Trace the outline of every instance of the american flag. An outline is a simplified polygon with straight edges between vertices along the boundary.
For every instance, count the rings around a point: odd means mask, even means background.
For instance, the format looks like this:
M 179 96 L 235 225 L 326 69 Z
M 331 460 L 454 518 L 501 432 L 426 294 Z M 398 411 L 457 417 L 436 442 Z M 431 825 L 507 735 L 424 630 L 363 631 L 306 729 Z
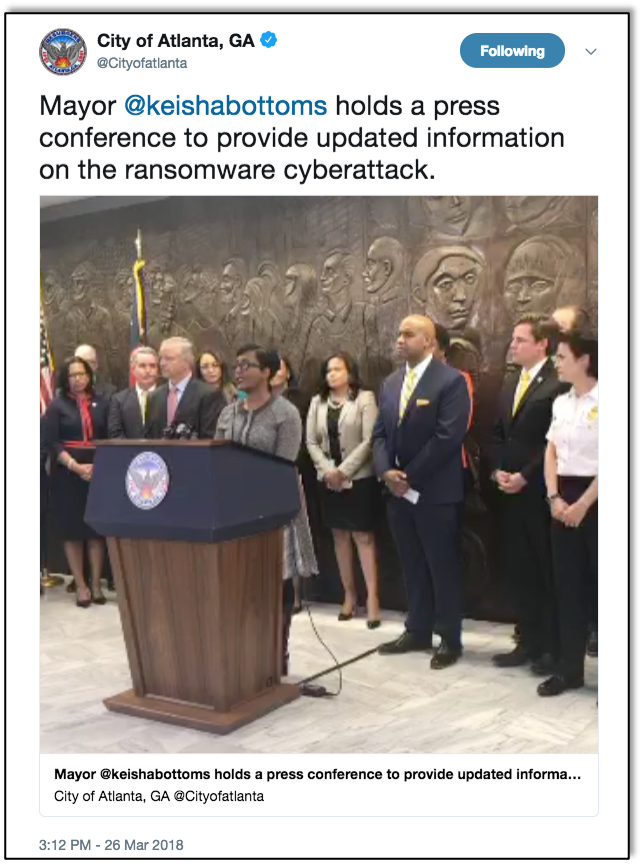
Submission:
M 41 299 L 40 313 L 40 414 L 44 414 L 49 404 L 53 398 L 53 361 L 51 355 L 44 314 Z

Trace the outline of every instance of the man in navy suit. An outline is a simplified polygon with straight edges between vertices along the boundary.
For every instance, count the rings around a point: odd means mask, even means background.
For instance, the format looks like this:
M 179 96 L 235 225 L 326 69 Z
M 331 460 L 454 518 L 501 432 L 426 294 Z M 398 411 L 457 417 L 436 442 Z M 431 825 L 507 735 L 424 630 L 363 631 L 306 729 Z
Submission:
M 529 664 L 535 674 L 547 675 L 554 672 L 559 638 L 555 616 L 555 597 L 553 584 L 550 534 L 551 518 L 544 480 L 543 465 L 554 400 L 569 387 L 560 382 L 549 354 L 556 337 L 556 327 L 542 314 L 526 313 L 515 323 L 511 344 L 511 359 L 519 368 L 507 377 L 502 392 L 489 450 L 492 478 L 500 494 L 503 535 L 503 549 L 506 575 L 513 594 L 521 640 L 513 650 L 495 655 L 492 660 L 497 667 L 514 667 Z
M 388 513 L 390 525 L 400 557 L 407 590 L 408 610 L 404 633 L 396 640 L 379 647 L 380 654 L 395 654 L 431 649 L 433 631 L 441 635 L 441 642 L 431 661 L 432 669 L 442 669 L 455 663 L 461 655 L 462 581 L 458 536 L 458 507 L 464 496 L 462 445 L 468 426 L 471 405 L 466 382 L 461 373 L 432 357 L 436 344 L 435 323 L 428 317 L 413 315 L 400 322 L 396 353 L 406 363 L 384 381 L 380 392 L 379 413 L 373 435 L 374 464 L 377 475 L 389 490 Z
M 130 358 L 130 369 L 135 385 L 117 393 L 111 398 L 108 425 L 109 438 L 143 439 L 144 430 L 147 413 L 147 403 L 157 384 L 159 372 L 158 358 L 154 348 L 142 346 L 133 351 Z

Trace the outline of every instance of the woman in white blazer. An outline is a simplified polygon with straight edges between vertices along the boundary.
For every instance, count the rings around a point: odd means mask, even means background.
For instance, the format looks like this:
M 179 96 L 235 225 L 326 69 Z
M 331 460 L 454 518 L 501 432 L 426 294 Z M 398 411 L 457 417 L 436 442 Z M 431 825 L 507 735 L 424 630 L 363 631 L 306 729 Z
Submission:
M 332 532 L 337 560 L 344 590 L 344 601 L 338 620 L 347 621 L 353 617 L 357 603 L 352 540 L 356 546 L 367 587 L 367 626 L 372 630 L 380 625 L 377 567 L 374 526 L 379 489 L 372 462 L 372 434 L 377 414 L 377 407 L 374 392 L 362 389 L 356 362 L 347 353 L 341 352 L 330 357 L 322 364 L 319 394 L 313 398 L 308 412 L 306 428 L 306 446 L 317 471 L 323 522 Z

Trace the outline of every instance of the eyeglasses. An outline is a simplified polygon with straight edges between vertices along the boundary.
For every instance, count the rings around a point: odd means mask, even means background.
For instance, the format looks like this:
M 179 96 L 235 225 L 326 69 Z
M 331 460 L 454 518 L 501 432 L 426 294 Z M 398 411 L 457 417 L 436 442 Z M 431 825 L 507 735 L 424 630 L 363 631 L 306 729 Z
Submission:
M 235 363 L 235 369 L 244 372 L 251 368 L 255 368 L 260 369 L 261 365 L 257 362 L 253 362 L 245 360 L 242 360 Z

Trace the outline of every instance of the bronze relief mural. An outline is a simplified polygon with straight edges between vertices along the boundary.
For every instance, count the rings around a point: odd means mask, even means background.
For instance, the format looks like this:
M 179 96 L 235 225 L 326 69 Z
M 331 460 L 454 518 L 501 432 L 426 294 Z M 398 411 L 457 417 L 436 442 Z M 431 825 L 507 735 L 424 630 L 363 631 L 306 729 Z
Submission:
M 332 351 L 347 350 L 359 360 L 364 381 L 374 390 L 394 367 L 394 344 L 399 321 L 411 311 L 424 311 L 448 329 L 451 337 L 450 362 L 473 377 L 476 404 L 471 441 L 478 481 L 467 502 L 464 539 L 468 612 L 495 617 L 504 616 L 496 552 L 493 492 L 486 481 L 483 455 L 504 373 L 513 321 L 525 311 L 551 312 L 558 306 L 574 303 L 586 309 L 597 325 L 597 198 L 538 196 L 479 197 L 429 196 L 423 197 L 169 198 L 110 210 L 43 221 L 41 232 L 42 279 L 46 316 L 55 362 L 68 355 L 82 341 L 96 346 L 103 375 L 120 387 L 126 387 L 134 241 L 138 227 L 142 231 L 148 311 L 149 342 L 156 347 L 169 335 L 188 336 L 199 350 L 210 346 L 231 362 L 240 343 L 254 341 L 276 347 L 289 357 L 308 395 L 316 389 L 321 361 Z M 404 608 L 402 581 L 382 511 L 381 525 L 382 593 L 386 606 Z M 340 595 L 331 544 L 318 524 L 313 526 L 323 572 L 314 590 L 328 600 Z M 315 505 L 310 501 L 311 520 L 317 521 Z

